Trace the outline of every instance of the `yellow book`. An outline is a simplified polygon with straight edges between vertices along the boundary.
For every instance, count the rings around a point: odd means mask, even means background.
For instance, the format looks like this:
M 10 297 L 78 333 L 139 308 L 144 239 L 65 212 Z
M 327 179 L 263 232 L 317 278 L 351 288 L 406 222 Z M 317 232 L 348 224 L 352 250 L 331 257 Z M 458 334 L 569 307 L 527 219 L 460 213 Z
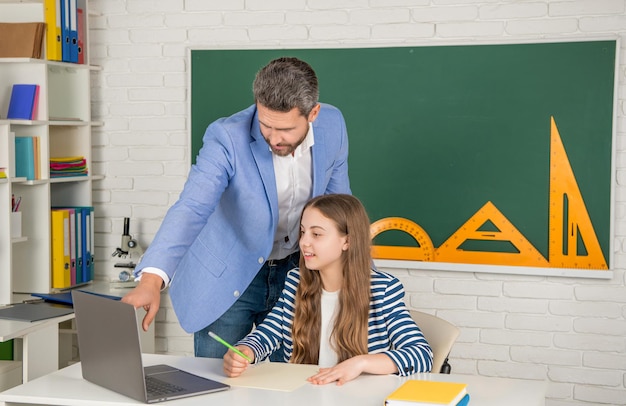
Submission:
M 422 406 L 445 405 L 455 406 L 463 399 L 467 392 L 467 385 L 463 383 L 445 382 L 421 380 L 408 380 L 386 398 L 385 403 L 386 406 Z
M 61 61 L 62 57 L 61 52 L 62 48 L 61 37 L 61 13 L 59 0 L 44 0 L 46 31 L 46 42 L 47 58 L 48 60 Z
M 84 159 L 84 156 L 71 156 L 69 157 L 51 157 L 50 160 L 52 162 L 59 163 L 63 163 L 80 161 Z
M 35 179 L 39 180 L 40 178 L 41 180 L 40 149 L 40 139 L 38 136 L 34 136 L 33 139 L 34 167 Z
M 52 267 L 51 271 L 52 275 L 52 288 L 65 288 L 71 286 L 70 249 L 70 222 L 69 211 L 62 209 L 51 210 L 51 245 Z

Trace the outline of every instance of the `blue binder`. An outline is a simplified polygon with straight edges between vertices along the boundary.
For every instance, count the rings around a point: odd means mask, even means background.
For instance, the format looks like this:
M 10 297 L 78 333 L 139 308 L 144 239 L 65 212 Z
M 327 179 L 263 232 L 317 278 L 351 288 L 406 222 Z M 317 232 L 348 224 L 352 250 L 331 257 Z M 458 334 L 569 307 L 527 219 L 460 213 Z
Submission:
M 94 223 L 93 207 L 89 206 L 84 206 L 80 207 L 74 207 L 78 213 L 80 209 L 80 216 L 82 225 L 80 237 L 81 242 L 82 254 L 81 279 L 80 282 L 84 283 L 94 279 L 94 231 L 93 227 Z M 79 283 L 78 278 L 79 270 L 77 266 L 77 283 Z
M 71 43 L 70 34 L 70 0 L 60 0 L 61 8 L 61 25 L 62 47 L 62 62 L 70 62 L 71 60 L 70 41 Z
M 70 62 L 74 63 L 78 63 L 78 42 L 77 9 L 76 0 L 69 0 L 69 16 L 70 20 L 69 27 L 70 42 L 69 46 L 70 56 Z
M 86 281 L 83 280 L 83 240 L 82 236 L 83 224 L 81 209 L 77 207 L 73 207 L 75 211 L 75 234 L 76 236 L 75 241 L 76 263 L 76 270 L 75 274 L 76 278 L 76 283 L 80 284 Z
M 79 207 L 73 206 L 64 208 L 74 209 L 75 215 L 75 250 L 76 260 L 75 283 L 80 284 L 85 283 L 91 280 L 88 277 L 92 263 L 91 257 L 92 253 L 89 246 L 88 236 L 89 230 L 87 226 L 90 219 L 89 217 L 90 211 L 88 207 Z
M 91 264 L 92 264 L 90 247 L 89 240 L 90 211 L 86 208 L 81 208 L 82 229 L 81 230 L 81 241 L 83 257 L 83 261 L 81 270 L 82 279 L 81 277 L 82 282 L 87 282 L 91 280 L 89 276 Z

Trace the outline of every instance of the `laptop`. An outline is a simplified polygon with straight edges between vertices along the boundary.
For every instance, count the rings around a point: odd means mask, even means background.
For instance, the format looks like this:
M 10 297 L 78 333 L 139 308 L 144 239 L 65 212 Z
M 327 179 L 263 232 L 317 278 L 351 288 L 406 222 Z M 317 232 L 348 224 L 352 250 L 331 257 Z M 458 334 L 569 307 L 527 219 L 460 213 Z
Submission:
M 79 291 L 72 291 L 72 296 L 78 336 L 78 345 L 83 378 L 91 382 L 129 397 L 147 403 L 153 403 L 220 391 L 228 389 L 229 385 L 198 376 L 168 365 L 143 366 L 142 362 L 139 333 L 136 312 L 132 305 L 93 294 Z

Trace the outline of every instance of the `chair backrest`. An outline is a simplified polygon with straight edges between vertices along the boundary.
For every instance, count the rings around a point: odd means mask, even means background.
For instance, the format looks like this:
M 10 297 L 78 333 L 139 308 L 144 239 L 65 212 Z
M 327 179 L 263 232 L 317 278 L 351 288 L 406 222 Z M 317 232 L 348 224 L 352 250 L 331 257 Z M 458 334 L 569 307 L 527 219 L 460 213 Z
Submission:
M 442 371 L 442 367 L 447 363 L 447 358 L 454 343 L 460 334 L 460 329 L 446 320 L 440 318 L 430 314 L 414 310 L 410 310 L 410 314 L 412 318 L 416 323 L 422 332 L 432 349 L 433 353 L 433 364 L 432 373 L 450 373 L 449 366 Z

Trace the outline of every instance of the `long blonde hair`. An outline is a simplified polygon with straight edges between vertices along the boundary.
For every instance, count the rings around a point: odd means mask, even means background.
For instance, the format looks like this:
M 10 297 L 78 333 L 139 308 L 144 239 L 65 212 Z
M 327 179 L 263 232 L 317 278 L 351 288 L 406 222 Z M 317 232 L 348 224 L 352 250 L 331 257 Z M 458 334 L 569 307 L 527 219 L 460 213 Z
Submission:
M 339 362 L 360 354 L 368 354 L 368 319 L 370 295 L 371 240 L 369 226 L 370 222 L 364 207 L 358 199 L 350 195 L 340 194 L 331 194 L 314 197 L 305 206 L 303 212 L 308 208 L 316 208 L 327 218 L 334 221 L 340 234 L 348 236 L 348 249 L 342 253 L 343 273 L 342 286 L 339 295 L 339 305 L 331 335 L 331 342 L 335 349 Z M 304 364 L 317 364 L 319 358 L 321 319 L 321 305 L 322 283 L 319 271 L 308 269 L 301 255 L 300 262 L 300 280 L 296 294 L 294 319 L 292 328 L 293 352 L 290 362 Z

